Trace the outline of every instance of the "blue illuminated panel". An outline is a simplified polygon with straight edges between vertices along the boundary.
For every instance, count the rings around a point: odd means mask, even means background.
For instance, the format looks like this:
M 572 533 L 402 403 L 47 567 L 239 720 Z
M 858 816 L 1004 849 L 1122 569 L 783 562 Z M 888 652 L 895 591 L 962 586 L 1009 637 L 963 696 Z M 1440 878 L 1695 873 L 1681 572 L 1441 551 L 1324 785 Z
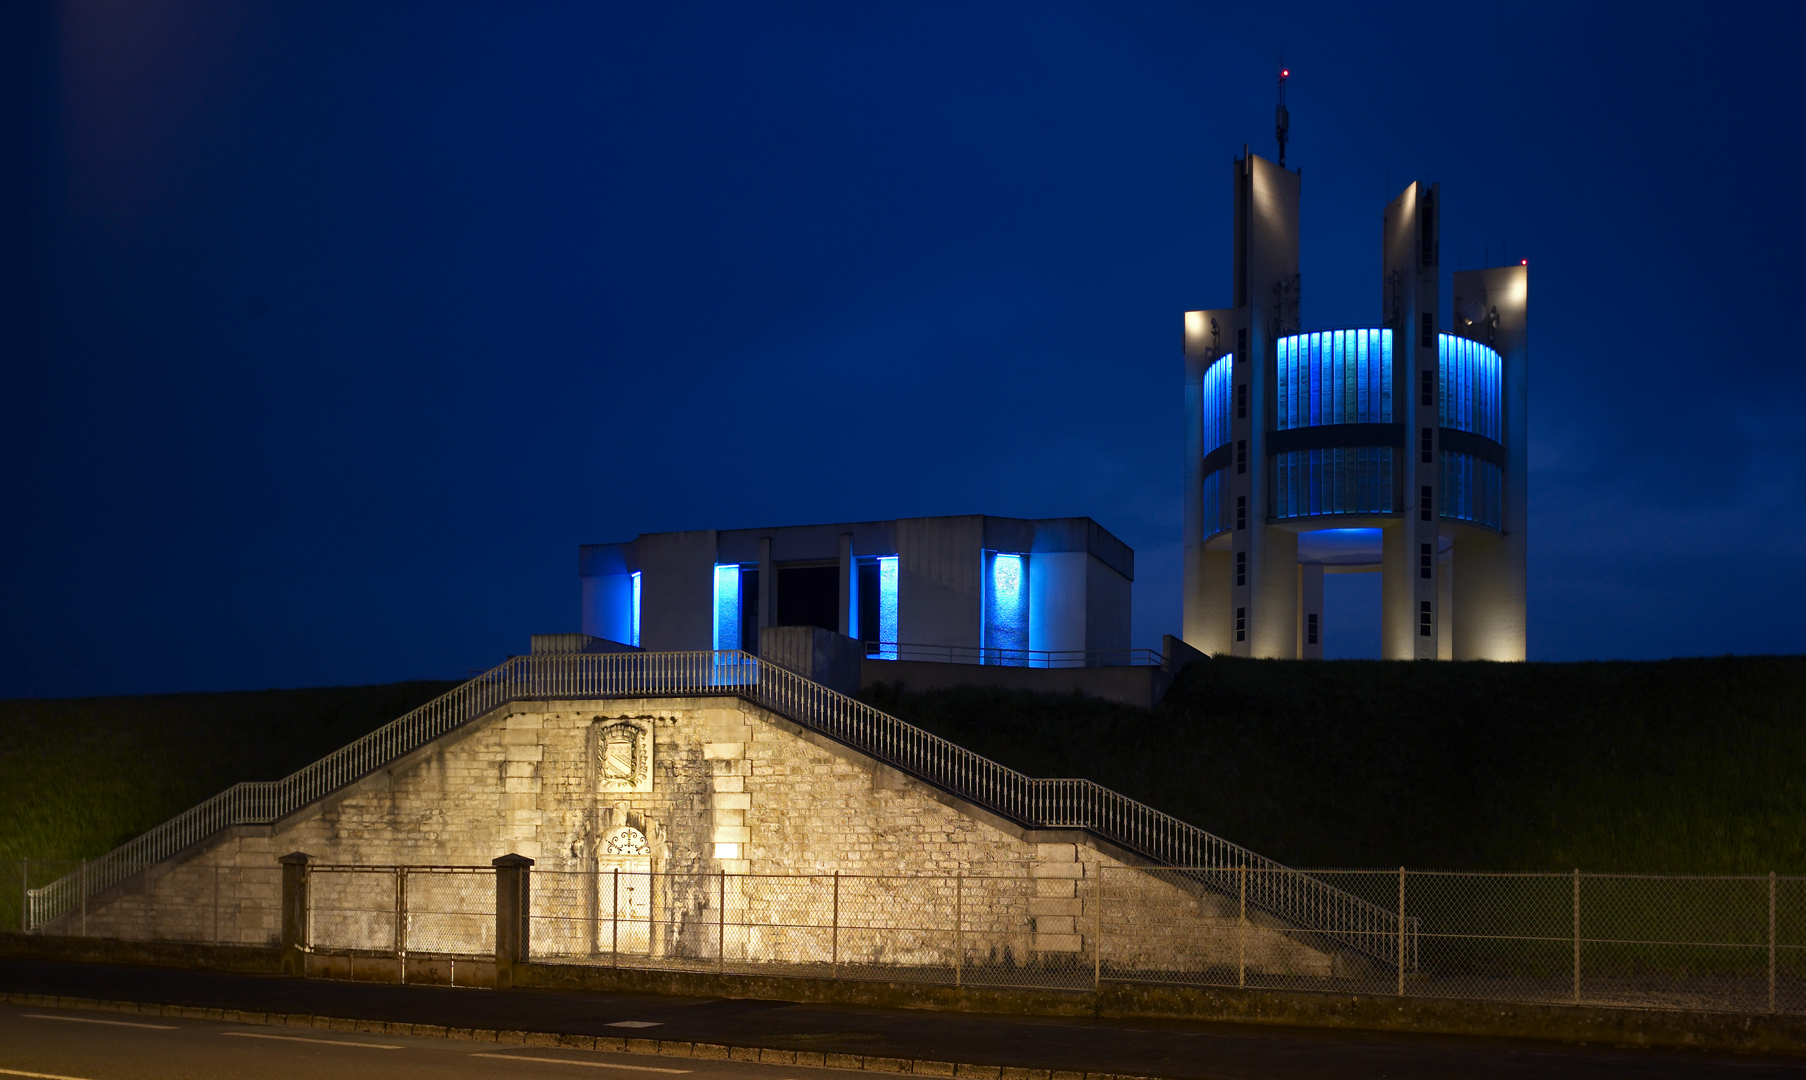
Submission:
M 630 639 L 628 643 L 636 647 L 640 647 L 641 617 L 641 571 L 636 571 L 631 574 L 631 620 Z
M 1495 464 L 1478 459 L 1466 454 L 1442 451 L 1440 455 L 1440 517 L 1477 523 L 1496 529 L 1502 529 L 1502 470 Z
M 1226 354 L 1214 362 L 1205 372 L 1202 379 L 1202 408 L 1203 430 L 1202 453 L 1207 454 L 1231 441 L 1233 354 Z
M 1388 423 L 1392 421 L 1392 331 L 1380 328 L 1314 332 L 1283 337 L 1277 343 L 1277 415 L 1279 429 L 1358 423 Z
M 1393 513 L 1393 448 L 1382 446 L 1291 451 L 1274 456 L 1275 518 L 1286 519 L 1319 515 Z
M 982 663 L 1009 666 L 1027 666 L 1029 641 L 1029 590 L 1027 558 L 1021 554 L 986 551 L 984 555 L 985 582 Z
M 1202 534 L 1206 539 L 1225 529 L 1222 510 L 1222 481 L 1226 470 L 1220 469 L 1211 473 L 1204 478 L 1202 486 Z
M 1449 334 L 1440 334 L 1439 339 L 1439 421 L 1442 427 L 1471 432 L 1502 443 L 1502 362 L 1498 353 L 1485 345 Z
M 714 603 L 715 609 L 714 650 L 737 650 L 741 648 L 741 610 L 740 579 L 741 569 L 738 564 L 716 565 L 714 576 Z
M 898 640 L 898 556 L 887 556 L 878 558 L 879 574 L 878 627 L 879 639 L 886 646 L 873 655 L 879 659 L 895 660 L 898 654 L 895 647 Z

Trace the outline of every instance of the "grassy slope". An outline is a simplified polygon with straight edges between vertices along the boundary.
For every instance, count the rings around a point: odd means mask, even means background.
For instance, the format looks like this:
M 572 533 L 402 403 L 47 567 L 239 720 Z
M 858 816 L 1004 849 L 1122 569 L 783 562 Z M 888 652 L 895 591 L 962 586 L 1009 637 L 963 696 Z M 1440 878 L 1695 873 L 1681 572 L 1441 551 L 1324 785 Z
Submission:
M 1301 865 L 1806 873 L 1806 656 L 1623 663 L 1493 665 L 1209 661 L 1187 670 L 1162 705 L 1151 712 L 1080 698 L 970 689 L 913 694 L 875 687 L 872 702 L 1035 776 L 1087 776 L 1275 858 Z M 283 776 L 451 687 L 449 683 L 413 682 L 381 686 L 136 697 L 0 701 L 0 864 L 20 857 L 70 859 L 95 856 L 236 782 Z
M 1806 657 L 1730 657 L 1665 661 L 1503 665 L 1211 660 L 1188 669 L 1153 712 L 1079 698 L 970 689 L 915 694 L 884 686 L 866 693 L 872 703 L 1032 775 L 1088 777 L 1292 865 L 1709 873 L 1806 872 Z
M 71 859 L 97 856 L 239 781 L 278 779 L 448 690 L 454 683 L 418 681 L 376 686 L 74 699 L 0 700 L 0 866 L 20 858 Z

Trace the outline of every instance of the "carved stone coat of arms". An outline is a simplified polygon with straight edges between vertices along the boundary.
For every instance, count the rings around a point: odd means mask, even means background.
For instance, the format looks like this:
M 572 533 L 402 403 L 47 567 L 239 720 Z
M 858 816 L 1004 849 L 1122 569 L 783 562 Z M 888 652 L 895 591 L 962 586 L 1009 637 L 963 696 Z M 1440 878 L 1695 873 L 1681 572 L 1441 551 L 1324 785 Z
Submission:
M 644 792 L 652 790 L 652 723 L 650 718 L 598 718 L 596 726 L 596 755 L 599 790 L 606 792 Z

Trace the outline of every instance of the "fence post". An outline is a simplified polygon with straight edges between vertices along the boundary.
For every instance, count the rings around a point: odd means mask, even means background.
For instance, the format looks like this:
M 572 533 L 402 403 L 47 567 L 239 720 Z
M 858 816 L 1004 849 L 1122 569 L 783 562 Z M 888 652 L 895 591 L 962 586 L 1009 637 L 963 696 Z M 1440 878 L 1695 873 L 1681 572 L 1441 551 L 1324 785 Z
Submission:
M 955 873 L 955 982 L 956 988 L 963 985 L 963 875 Z
M 406 927 L 408 915 L 406 900 L 407 872 L 406 866 L 396 866 L 395 871 L 395 940 L 394 945 L 397 962 L 398 983 L 406 983 L 407 945 Z
M 1580 873 L 1577 868 L 1573 872 L 1572 900 L 1573 914 L 1573 987 L 1572 991 L 1573 1003 L 1578 1005 L 1580 1001 L 1580 981 L 1581 959 L 1580 934 Z
M 718 906 L 717 925 L 718 947 L 718 971 L 724 971 L 725 967 L 726 942 L 725 937 L 725 887 L 726 871 L 721 871 L 718 878 Z
M 80 862 L 79 869 L 78 884 L 80 899 L 80 936 L 87 937 L 87 860 L 83 858 Z
M 833 978 L 838 978 L 838 932 L 839 922 L 838 917 L 840 902 L 840 870 L 834 871 L 831 925 L 831 972 Z
M 1103 916 L 1104 876 L 1107 868 L 1101 863 L 1096 864 L 1098 870 L 1093 900 L 1096 906 L 1093 923 L 1094 933 L 1094 992 L 1101 990 L 1101 976 L 1103 937 Z
M 611 910 L 611 950 L 614 968 L 619 968 L 619 942 L 618 938 L 620 911 L 619 907 L 620 895 L 620 869 L 617 865 L 613 870 L 613 902 Z
M 1406 897 L 1406 869 L 1402 865 L 1399 869 L 1398 885 L 1397 934 L 1397 996 L 1404 996 L 1406 941 L 1405 903 Z
M 1238 987 L 1245 987 L 1245 961 L 1247 924 L 1246 907 L 1247 869 L 1245 865 L 1238 867 Z
M 494 859 L 496 888 L 495 907 L 496 926 L 495 947 L 496 986 L 499 990 L 515 986 L 516 965 L 526 962 L 530 948 L 530 869 L 535 861 L 514 852 Z
M 1776 982 L 1776 930 L 1777 926 L 1776 903 L 1777 877 L 1775 871 L 1770 872 L 1768 886 L 1768 1010 L 1772 1013 L 1777 1011 Z
M 283 974 L 299 977 L 306 977 L 306 952 L 310 943 L 308 939 L 308 864 L 311 858 L 305 853 L 295 852 L 278 858 L 282 868 L 282 885 L 280 939 Z

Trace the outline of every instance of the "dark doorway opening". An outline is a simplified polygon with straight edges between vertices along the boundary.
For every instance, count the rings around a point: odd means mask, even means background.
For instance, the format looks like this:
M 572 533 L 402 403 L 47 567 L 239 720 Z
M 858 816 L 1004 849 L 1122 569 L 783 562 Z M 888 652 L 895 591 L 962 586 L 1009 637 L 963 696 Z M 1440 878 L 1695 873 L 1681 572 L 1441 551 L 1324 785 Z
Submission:
M 857 567 L 858 625 L 854 636 L 868 643 L 868 654 L 879 652 L 876 642 L 881 638 L 880 622 L 881 618 L 880 596 L 881 582 L 881 569 L 877 561 L 861 562 Z
M 840 625 L 839 610 L 840 601 L 839 569 L 838 565 L 777 567 L 776 626 L 814 626 L 838 633 Z
M 760 572 L 756 569 L 743 568 L 740 574 L 741 650 L 757 655 L 759 650 L 759 609 L 760 593 L 759 580 Z

